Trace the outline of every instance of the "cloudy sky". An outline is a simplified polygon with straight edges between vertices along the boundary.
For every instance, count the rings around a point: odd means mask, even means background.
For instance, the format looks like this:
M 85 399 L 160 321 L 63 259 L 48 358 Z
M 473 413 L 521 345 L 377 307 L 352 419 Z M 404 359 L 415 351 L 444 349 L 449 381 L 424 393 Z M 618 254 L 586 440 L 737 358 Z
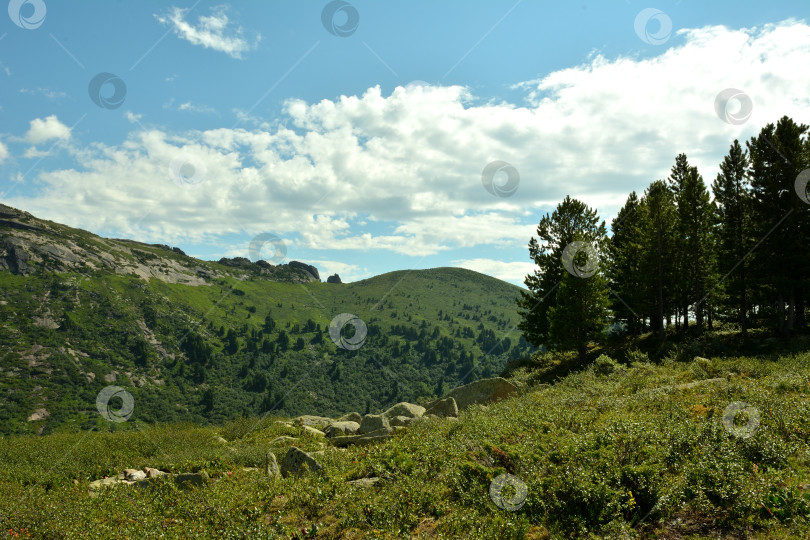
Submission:
M 608 224 L 632 189 L 640 192 L 652 181 L 667 176 L 677 154 L 684 151 L 710 184 L 733 138 L 744 140 L 783 115 L 810 124 L 810 5 L 806 2 L 663 1 L 653 6 L 628 0 L 561 2 L 400 1 L 190 2 L 57 2 L 53 0 L 12 0 L 0 24 L 0 201 L 42 217 L 107 236 L 170 244 L 205 260 L 230 256 L 307 261 L 350 282 L 396 269 L 463 266 L 519 284 L 530 268 L 527 245 L 539 219 L 568 194 L 596 208 Z

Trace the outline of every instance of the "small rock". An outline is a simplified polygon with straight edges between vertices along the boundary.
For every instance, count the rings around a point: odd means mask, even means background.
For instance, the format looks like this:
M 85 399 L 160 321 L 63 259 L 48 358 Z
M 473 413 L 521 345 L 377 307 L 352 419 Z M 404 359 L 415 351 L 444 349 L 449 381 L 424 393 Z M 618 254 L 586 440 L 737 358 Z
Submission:
M 311 471 L 319 471 L 324 467 L 304 451 L 296 447 L 290 447 L 281 464 L 281 475 L 286 478 L 291 474 L 299 475 L 303 473 L 306 467 Z
M 144 470 L 145 473 L 147 478 L 155 478 L 166 475 L 167 473 L 154 468 L 149 467 L 145 467 Z
M 134 482 L 135 481 L 142 480 L 147 478 L 147 474 L 142 470 L 130 469 L 126 469 L 122 472 L 124 472 L 124 477 L 126 480 Z
M 276 479 L 280 477 L 280 469 L 274 454 L 270 452 L 267 452 L 265 461 L 266 465 L 265 467 L 267 475 L 272 479 Z
M 318 416 L 308 415 L 302 415 L 291 420 L 295 424 L 313 427 L 317 429 L 322 429 L 331 424 L 333 420 L 330 418 Z
M 218 443 L 225 444 L 228 442 L 226 439 L 220 436 L 218 436 L 214 438 L 214 441 Z
M 271 446 L 284 444 L 284 443 L 296 441 L 298 440 L 298 438 L 289 436 L 278 436 L 270 442 Z
M 379 477 L 370 477 L 349 481 L 347 482 L 354 486 L 364 488 L 369 488 L 374 486 L 380 479 Z

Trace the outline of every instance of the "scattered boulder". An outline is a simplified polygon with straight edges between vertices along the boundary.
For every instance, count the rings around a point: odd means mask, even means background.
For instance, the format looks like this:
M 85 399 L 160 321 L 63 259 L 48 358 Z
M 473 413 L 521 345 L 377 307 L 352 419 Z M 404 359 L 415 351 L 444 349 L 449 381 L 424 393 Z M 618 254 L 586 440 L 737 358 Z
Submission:
M 451 397 L 455 400 L 459 410 L 464 410 L 474 404 L 479 404 L 484 405 L 507 397 L 518 393 L 518 387 L 505 379 L 500 377 L 482 379 L 454 389 L 447 394 L 444 398 Z M 427 405 L 428 410 L 440 400 L 435 400 Z
M 341 284 L 342 280 L 341 279 L 337 273 L 333 275 L 328 277 L 327 279 L 327 283 L 332 283 Z
M 421 406 L 405 402 L 399 402 L 381 414 L 389 419 L 399 416 L 403 416 L 409 418 L 416 418 L 421 416 L 425 413 L 426 409 Z
M 390 439 L 395 432 L 396 432 L 407 428 L 399 426 L 400 427 L 390 427 L 367 433 L 332 438 L 332 442 L 335 446 L 342 447 L 352 444 L 363 444 L 381 441 Z
M 359 425 L 362 421 L 362 415 L 356 412 L 350 412 L 338 418 L 338 421 L 348 421 L 357 422 Z
M 28 416 L 27 421 L 30 422 L 42 420 L 48 418 L 50 415 L 48 411 L 44 408 L 36 408 L 32 414 Z
M 434 415 L 438 417 L 453 418 L 458 418 L 458 407 L 454 397 L 448 397 L 434 401 L 430 407 L 425 410 L 425 415 Z
M 333 421 L 331 418 L 318 416 L 308 415 L 303 415 L 293 419 L 294 423 L 299 425 L 308 426 L 318 429 L 322 429 L 331 424 Z
M 279 445 L 289 442 L 297 441 L 298 439 L 296 437 L 284 436 L 278 436 L 270 442 L 271 447 L 272 446 Z
M 218 436 L 214 438 L 214 441 L 222 444 L 226 444 L 228 441 L 222 437 L 220 436 Z
M 386 429 L 390 427 L 390 425 L 387 417 L 383 415 L 366 414 L 362 419 L 359 430 L 361 434 L 374 432 L 382 429 Z
M 337 421 L 323 429 L 327 437 L 331 437 L 356 434 L 360 428 L 360 423 L 356 421 Z M 362 418 L 360 418 L 361 422 Z
M 272 479 L 278 479 L 281 475 L 280 469 L 274 454 L 270 452 L 266 452 L 265 469 L 268 476 Z
M 389 419 L 390 426 L 395 427 L 406 427 L 413 421 L 420 417 L 413 418 L 399 415 L 401 416 L 395 416 Z
M 281 464 L 281 475 L 286 478 L 291 474 L 299 475 L 303 473 L 306 467 L 311 471 L 320 471 L 324 467 L 307 453 L 300 449 L 294 446 L 290 447 Z
M 144 470 L 144 474 L 145 472 L 147 478 L 155 478 L 166 475 L 167 473 L 154 468 L 149 467 L 145 467 Z
M 126 469 L 122 472 L 124 472 L 124 479 L 125 479 L 131 482 L 147 479 L 147 475 L 144 471 L 140 470 L 132 469 Z
M 316 437 L 324 437 L 326 436 L 324 432 L 318 429 L 316 429 L 307 425 L 302 426 L 305 435 L 309 434 Z
M 348 481 L 348 483 L 354 486 L 364 488 L 369 488 L 374 486 L 380 479 L 379 477 L 368 477 L 366 478 L 361 478 L 356 480 Z

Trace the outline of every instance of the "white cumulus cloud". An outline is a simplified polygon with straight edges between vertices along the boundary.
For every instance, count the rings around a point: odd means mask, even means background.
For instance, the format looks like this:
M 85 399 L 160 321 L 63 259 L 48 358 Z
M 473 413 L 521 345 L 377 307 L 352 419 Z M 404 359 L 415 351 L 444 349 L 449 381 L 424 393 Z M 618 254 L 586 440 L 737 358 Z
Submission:
M 71 135 L 71 129 L 59 121 L 56 115 L 50 115 L 43 119 L 38 118 L 30 121 L 30 127 L 25 136 L 25 140 L 34 145 L 43 143 L 54 139 L 65 140 L 69 139 Z

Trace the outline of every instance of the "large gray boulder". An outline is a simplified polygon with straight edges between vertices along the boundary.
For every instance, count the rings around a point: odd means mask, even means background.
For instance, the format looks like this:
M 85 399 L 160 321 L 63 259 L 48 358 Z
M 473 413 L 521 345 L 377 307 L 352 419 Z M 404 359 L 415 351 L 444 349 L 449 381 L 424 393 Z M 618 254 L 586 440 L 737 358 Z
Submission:
M 444 398 L 453 397 L 459 410 L 464 410 L 474 404 L 480 404 L 482 405 L 497 401 L 518 393 L 519 391 L 518 387 L 505 379 L 500 377 L 482 379 L 454 389 L 447 394 Z M 428 410 L 441 400 L 435 400 L 427 405 Z
M 290 447 L 281 464 L 281 473 L 285 478 L 292 474 L 299 475 L 303 473 L 306 468 L 312 471 L 319 471 L 324 467 L 307 453 L 300 449 L 294 446 Z
M 327 437 L 332 437 L 348 435 L 352 435 L 356 433 L 360 430 L 360 423 L 353 421 L 337 421 L 323 429 Z
M 424 407 L 414 404 L 406 402 L 400 402 L 390 408 L 381 414 L 389 420 L 395 417 L 402 416 L 409 418 L 416 418 L 420 417 L 424 414 L 426 409 Z
M 440 417 L 451 418 L 456 418 L 458 415 L 458 407 L 454 397 L 448 397 L 434 401 L 425 411 L 425 415 L 434 415 Z
M 295 424 L 312 427 L 316 429 L 322 429 L 331 424 L 334 421 L 331 418 L 319 416 L 307 415 L 303 415 L 292 419 L 292 422 Z
M 362 419 L 359 430 L 361 434 L 373 432 L 382 429 L 386 429 L 391 426 L 387 417 L 383 415 L 366 414 Z

